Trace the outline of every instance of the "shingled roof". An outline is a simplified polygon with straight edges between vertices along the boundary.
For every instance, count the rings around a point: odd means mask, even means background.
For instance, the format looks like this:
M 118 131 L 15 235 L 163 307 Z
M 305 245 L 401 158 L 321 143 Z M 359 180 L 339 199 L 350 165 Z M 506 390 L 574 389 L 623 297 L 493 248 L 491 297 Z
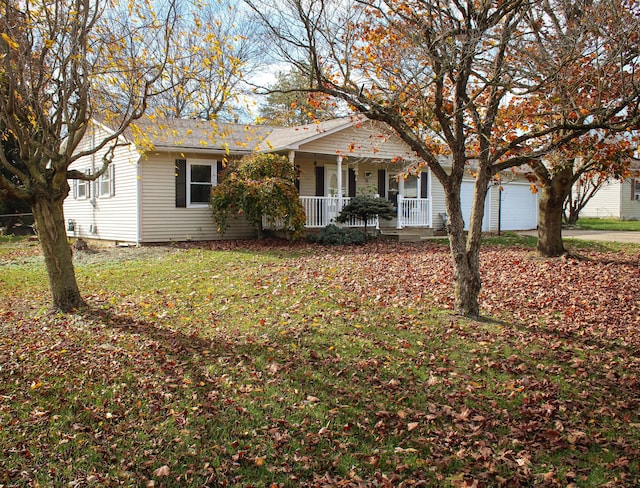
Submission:
M 236 124 L 190 119 L 156 119 L 146 118 L 136 121 L 127 132 L 127 139 L 134 141 L 138 147 L 148 150 L 214 150 L 227 151 L 233 154 L 244 154 L 254 152 L 266 136 L 275 129 L 271 126 L 267 126 L 244 124 Z

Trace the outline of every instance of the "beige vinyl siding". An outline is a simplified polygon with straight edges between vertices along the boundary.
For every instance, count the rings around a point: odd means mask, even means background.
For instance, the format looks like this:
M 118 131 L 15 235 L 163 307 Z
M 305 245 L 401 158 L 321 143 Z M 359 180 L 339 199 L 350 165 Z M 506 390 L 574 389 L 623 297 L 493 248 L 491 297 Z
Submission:
M 489 214 L 489 231 L 493 231 L 497 232 L 499 225 L 499 206 L 500 194 L 499 189 L 496 185 L 492 185 L 489 189 L 486 198 L 488 202 L 485 207 L 486 210 Z
M 380 164 L 364 163 L 360 163 L 353 168 L 356 172 L 356 190 L 355 194 L 358 196 L 375 196 L 378 192 L 378 170 L 384 168 Z M 367 173 L 371 174 L 367 177 Z
M 175 158 L 209 160 L 215 165 L 216 158 L 221 159 L 224 155 L 193 155 L 163 154 L 161 155 L 151 155 L 141 161 L 140 183 L 141 189 L 141 241 L 145 243 L 196 240 L 212 240 L 253 238 L 257 235 L 255 231 L 245 220 L 231 221 L 231 225 L 223 236 L 217 232 L 210 208 L 177 208 L 175 204 Z
M 76 198 L 74 188 L 76 184 L 75 180 L 70 180 L 71 191 L 64 204 L 64 211 L 67 224 L 71 220 L 74 226 L 74 230 L 67 230 L 68 237 L 78 237 L 111 241 L 135 243 L 137 238 L 137 192 L 136 163 L 138 156 L 129 144 L 116 147 L 112 161 L 113 171 L 113 182 L 114 194 L 110 196 L 98 196 L 97 188 L 98 182 L 89 182 L 88 198 L 82 199 Z M 73 163 L 70 168 L 85 172 L 88 168 L 92 172 L 96 172 L 102 167 L 102 158 L 108 149 L 105 148 L 93 156 L 86 156 Z M 104 129 L 96 129 L 95 137 L 89 132 L 79 147 L 79 151 L 87 149 L 101 141 L 105 134 Z
M 299 192 L 301 196 L 315 196 L 315 168 L 318 164 L 318 162 L 308 155 L 296 155 L 294 163 L 299 166 L 300 172 L 299 181 L 300 183 Z
M 402 158 L 408 160 L 417 160 L 415 154 L 394 134 L 388 128 L 384 129 L 378 124 L 371 122 L 366 122 L 360 125 L 351 127 L 301 145 L 299 151 L 308 153 L 339 154 L 350 159 L 366 157 L 370 158 L 391 160 L 395 158 Z
M 300 196 L 315 196 L 316 188 L 316 183 L 315 168 L 330 165 L 334 166 L 337 164 L 335 159 L 331 157 L 314 157 L 310 154 L 296 154 L 295 163 L 300 169 Z M 343 168 L 353 169 L 356 173 L 356 195 L 373 195 L 377 193 L 377 170 L 387 167 L 376 163 L 352 162 L 352 159 L 345 159 L 342 164 Z M 372 173 L 367 180 L 366 172 Z
M 431 192 L 430 194 L 432 202 L 431 204 L 432 208 L 432 225 L 433 229 L 438 230 L 442 229 L 444 225 L 442 214 L 446 214 L 445 196 L 444 189 L 439 180 L 430 173 L 429 176 L 431 180 L 430 183 Z
M 631 185 L 633 180 L 629 179 L 622 182 L 620 191 L 621 195 L 621 203 L 620 218 L 623 220 L 640 220 L 640 201 L 632 199 L 631 194 L 632 190 Z
M 627 199 L 628 203 L 631 203 L 630 197 L 631 187 L 622 185 L 619 181 L 614 181 L 605 184 L 587 204 L 580 214 L 581 217 L 612 218 L 620 218 L 622 209 L 621 206 L 621 200 Z

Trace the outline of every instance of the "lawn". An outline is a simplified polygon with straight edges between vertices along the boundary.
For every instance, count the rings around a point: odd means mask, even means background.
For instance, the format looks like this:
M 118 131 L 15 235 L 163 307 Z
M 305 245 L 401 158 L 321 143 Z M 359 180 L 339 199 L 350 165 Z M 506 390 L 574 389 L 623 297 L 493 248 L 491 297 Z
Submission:
M 637 486 L 640 482 L 640 305 L 640 247 L 611 251 L 602 246 L 573 249 L 583 258 L 538 259 L 529 240 L 512 239 L 509 243 L 488 241 L 482 253 L 484 318 L 477 322 L 452 316 L 451 276 L 447 245 L 436 242 L 418 244 L 374 243 L 352 248 L 241 242 L 130 249 L 105 249 L 76 255 L 76 273 L 90 309 L 67 315 L 49 313 L 46 275 L 36 243 L 0 240 L 0 475 L 0 486 L 330 487 L 495 486 Z
M 577 227 L 581 229 L 592 230 L 615 231 L 640 231 L 640 220 L 623 220 L 615 219 L 593 218 L 580 218 L 577 223 Z

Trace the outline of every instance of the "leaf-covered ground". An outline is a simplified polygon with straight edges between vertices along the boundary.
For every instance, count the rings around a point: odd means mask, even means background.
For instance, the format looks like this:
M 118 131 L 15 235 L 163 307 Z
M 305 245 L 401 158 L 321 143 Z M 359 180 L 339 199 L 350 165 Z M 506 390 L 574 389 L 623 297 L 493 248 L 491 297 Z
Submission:
M 304 486 L 311 487 L 508 486 L 637 486 L 640 482 L 640 252 L 580 251 L 581 258 L 540 259 L 526 246 L 486 246 L 482 253 L 484 320 L 472 322 L 449 315 L 452 299 L 448 248 L 441 244 L 373 244 L 349 249 L 274 243 L 215 243 L 177 247 L 107 250 L 76 256 L 76 270 L 90 309 L 70 315 L 49 314 L 46 275 L 35 243 L 0 244 L 0 486 Z

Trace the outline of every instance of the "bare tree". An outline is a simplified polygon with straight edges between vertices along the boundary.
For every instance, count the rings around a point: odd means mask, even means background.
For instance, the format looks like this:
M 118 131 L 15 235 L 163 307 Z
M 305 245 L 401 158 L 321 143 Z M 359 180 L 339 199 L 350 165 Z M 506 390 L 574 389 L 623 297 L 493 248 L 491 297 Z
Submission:
M 571 177 L 572 187 L 563 204 L 563 219 L 566 224 L 575 225 L 578 221 L 580 213 L 597 193 L 607 184 L 615 180 L 621 181 L 634 176 L 637 172 L 637 166 L 638 160 L 633 156 L 634 146 L 637 147 L 637 142 L 633 144 L 634 136 L 616 139 L 612 147 L 597 145 L 591 145 L 582 150 L 576 150 L 573 159 L 566 164 L 572 163 L 573 170 Z M 576 153 L 581 156 L 575 157 Z
M 165 79 L 161 83 L 165 91 L 150 102 L 153 109 L 164 117 L 185 118 L 195 118 L 207 120 L 236 118 L 238 110 L 242 108 L 242 98 L 250 90 L 244 80 L 260 68 L 263 58 L 258 26 L 251 21 L 241 3 L 226 1 L 194 5 L 182 2 L 180 19 L 175 31 L 177 42 L 171 45 Z
M 354 3 L 328 0 L 283 0 L 276 10 L 260 0 L 247 0 L 269 31 L 280 56 L 302 70 L 306 69 L 311 88 L 344 100 L 355 110 L 372 119 L 386 122 L 416 152 L 444 188 L 449 223 L 448 228 L 454 273 L 455 311 L 471 317 L 479 313 L 478 297 L 481 286 L 479 263 L 484 202 L 491 179 L 501 171 L 527 164 L 532 165 L 565 144 L 591 130 L 607 126 L 635 109 L 639 94 L 635 78 L 616 103 L 588 108 L 590 115 L 576 121 L 551 117 L 545 125 L 541 117 L 519 109 L 518 104 L 542 93 L 540 100 L 554 89 L 557 73 L 539 69 L 543 59 L 538 50 L 541 30 L 551 43 L 553 26 L 543 13 L 550 3 L 543 0 L 490 0 L 485 2 L 437 0 L 362 0 Z M 463 177 L 471 172 L 476 178 L 468 235 L 464 231 L 460 195 Z M 579 64 L 580 55 L 566 61 Z
M 77 285 L 70 248 L 67 240 L 63 212 L 63 202 L 70 190 L 68 179 L 94 180 L 106 171 L 120 136 L 130 123 L 143 115 L 149 99 L 157 93 L 158 82 L 165 74 L 177 16 L 173 3 L 168 3 L 162 12 L 151 12 L 148 4 L 105 2 L 86 0 L 23 0 L 19 1 L 3 0 L 0 4 L 0 124 L 3 139 L 13 139 L 15 150 L 9 155 L 0 144 L 0 196 L 22 199 L 31 205 L 47 269 L 54 307 L 67 312 L 84 304 Z M 93 117 L 98 117 L 114 131 L 87 150 L 80 144 Z M 69 169 L 70 164 L 79 158 L 100 151 L 106 153 L 100 170 L 92 175 Z

